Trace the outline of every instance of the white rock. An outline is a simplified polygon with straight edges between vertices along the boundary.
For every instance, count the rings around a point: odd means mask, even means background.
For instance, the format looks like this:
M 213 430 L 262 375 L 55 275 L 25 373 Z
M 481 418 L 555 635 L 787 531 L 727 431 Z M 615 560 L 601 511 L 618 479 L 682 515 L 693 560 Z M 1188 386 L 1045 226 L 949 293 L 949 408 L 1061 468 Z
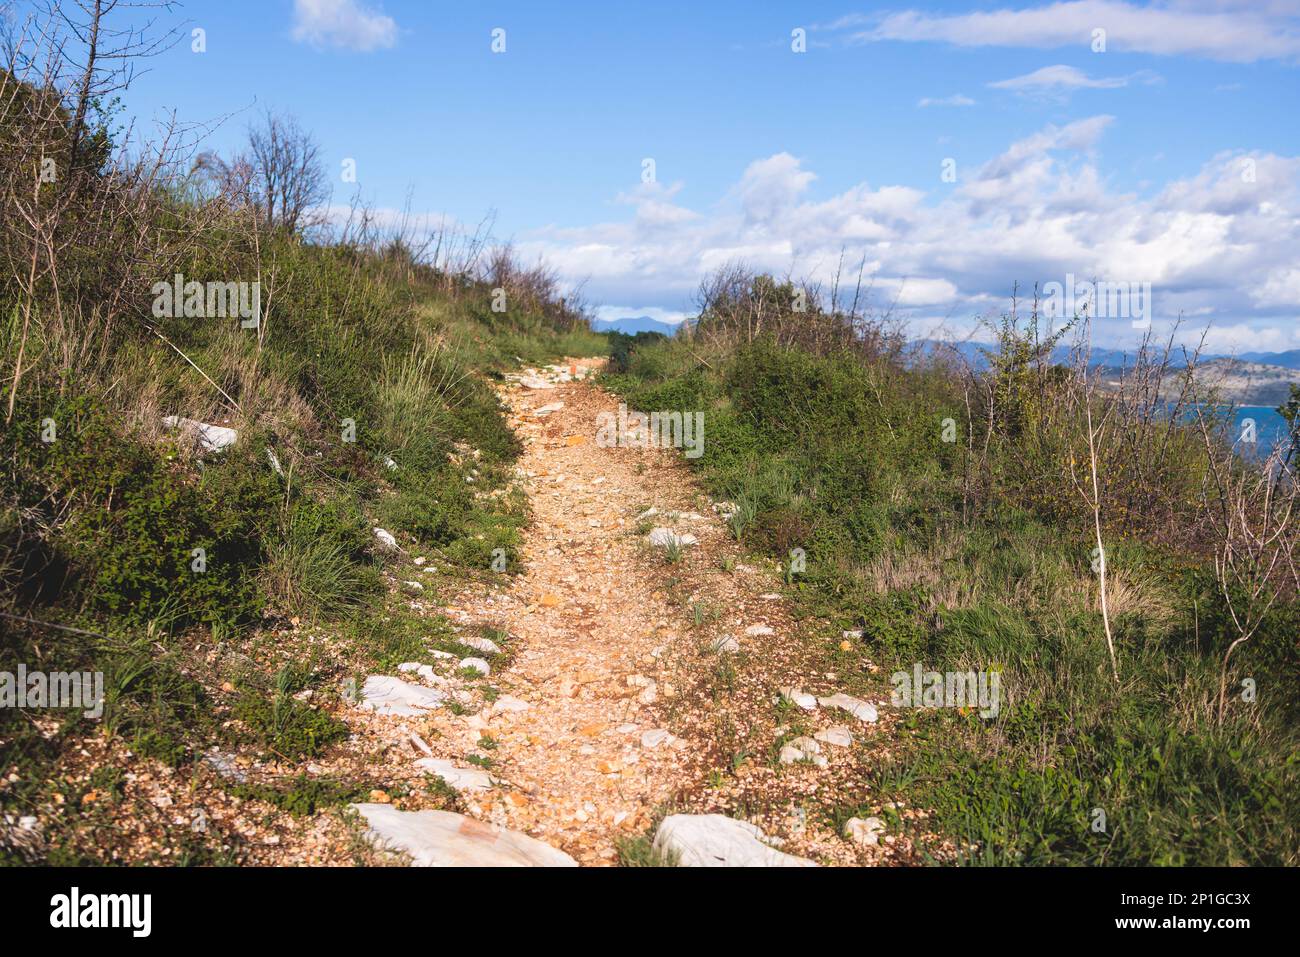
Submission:
M 726 635 L 716 639 L 710 644 L 710 650 L 716 653 L 735 653 L 741 650 L 740 644 L 736 638 L 730 635 Z
M 551 390 L 556 388 L 555 384 L 551 383 L 539 378 L 533 377 L 522 377 L 519 381 L 524 388 L 532 390 Z
M 652 681 L 644 687 L 637 698 L 638 702 L 644 705 L 652 704 L 657 700 L 658 694 L 656 682 Z
M 457 791 L 481 791 L 490 789 L 495 785 L 488 772 L 475 768 L 458 768 L 449 760 L 428 757 L 416 760 L 416 766 L 440 778 Z
M 782 596 L 778 593 L 765 593 L 759 596 L 764 600 L 779 600 Z
M 384 529 L 379 527 L 374 527 L 373 532 L 383 550 L 394 553 L 400 551 L 397 541 L 391 533 Z
M 494 715 L 504 713 L 517 713 L 529 710 L 531 706 L 529 703 L 511 695 L 501 695 L 492 705 L 489 710 Z
M 490 666 L 484 659 L 475 657 L 461 659 L 458 666 L 461 669 L 472 669 L 482 675 L 486 676 L 490 674 Z
M 428 757 L 432 757 L 433 752 L 428 744 L 417 733 L 411 732 L 407 738 L 414 747 Z
M 406 852 L 417 866 L 442 867 L 471 866 L 551 866 L 574 867 L 578 864 L 568 855 L 542 842 L 521 833 L 496 827 L 457 813 L 433 810 L 413 812 L 401 811 L 386 804 L 353 804 L 352 808 L 362 815 L 369 826 L 368 835 L 371 840 L 383 846 Z
M 540 417 L 546 416 L 563 409 L 565 405 L 563 401 L 557 401 L 539 407 L 533 410 L 533 415 Z
M 413 591 L 420 592 L 424 591 L 424 585 L 420 582 L 412 580 L 410 581 L 404 581 L 403 585 Z
M 746 628 L 745 633 L 747 636 L 758 637 L 770 636 L 774 634 L 774 629 L 765 624 L 757 624 Z
M 233 429 L 209 424 L 187 418 L 175 416 L 165 416 L 162 421 L 167 428 L 180 430 L 191 437 L 201 451 L 210 452 L 221 451 L 237 442 L 238 432 Z
M 841 747 L 850 747 L 853 743 L 853 737 L 851 731 L 845 726 L 835 725 L 816 732 L 813 736 L 817 741 Z
M 878 719 L 878 713 L 876 708 L 869 703 L 858 698 L 841 693 L 832 696 L 819 698 L 820 704 L 826 707 L 835 707 L 843 709 L 865 723 L 875 723 Z
M 880 834 L 885 830 L 885 826 L 881 819 L 873 816 L 865 819 L 857 818 L 851 818 L 844 825 L 844 835 L 855 843 L 862 845 L 878 845 Z
M 411 717 L 421 715 L 427 710 L 438 707 L 445 699 L 445 694 L 441 691 L 410 683 L 393 676 L 370 676 L 366 680 L 361 692 L 360 708 L 381 714 Z
M 666 548 L 675 543 L 678 546 L 694 545 L 698 543 L 697 537 L 689 533 L 678 534 L 668 527 L 656 527 L 647 535 L 647 541 L 654 546 Z
M 500 646 L 490 639 L 477 636 L 469 636 L 456 639 L 462 644 L 484 653 L 489 654 L 499 654 L 501 650 Z
M 398 665 L 398 671 L 404 673 L 409 673 L 413 672 L 432 683 L 437 684 L 445 683 L 443 678 L 435 673 L 430 665 L 413 662 L 405 662 Z
M 247 779 L 247 774 L 236 764 L 234 756 L 223 752 L 216 748 L 211 748 L 203 754 L 203 761 L 212 768 L 222 777 L 233 782 L 243 784 Z
M 804 710 L 809 711 L 814 711 L 817 707 L 818 700 L 814 695 L 806 693 L 799 689 L 795 688 L 784 688 L 779 690 L 782 697 Z
M 641 734 L 640 741 L 642 747 L 646 749 L 654 749 L 665 743 L 670 743 L 674 740 L 674 736 L 665 729 L 651 729 L 645 731 Z
M 822 755 L 820 745 L 813 739 L 806 737 L 799 737 L 789 742 L 782 747 L 779 756 L 780 763 L 787 764 L 803 762 L 811 762 L 820 767 L 826 767 L 828 763 L 827 759 Z
M 847 640 L 861 640 L 864 634 L 862 630 L 846 630 L 842 632 L 842 639 Z
M 652 848 L 661 855 L 675 857 L 679 866 L 706 867 L 799 867 L 816 866 L 815 862 L 783 853 L 770 846 L 764 833 L 754 825 L 717 814 L 701 815 L 670 815 L 659 825 Z

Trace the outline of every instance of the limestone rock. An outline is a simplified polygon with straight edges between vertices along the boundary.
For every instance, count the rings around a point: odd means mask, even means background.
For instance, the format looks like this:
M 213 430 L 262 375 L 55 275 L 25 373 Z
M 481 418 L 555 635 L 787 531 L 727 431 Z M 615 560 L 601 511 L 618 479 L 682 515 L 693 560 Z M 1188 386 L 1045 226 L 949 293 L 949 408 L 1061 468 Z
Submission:
M 799 689 L 795 688 L 782 688 L 780 691 L 781 696 L 786 700 L 794 704 L 803 710 L 810 711 L 816 711 L 818 700 L 814 695 L 806 693 Z
M 494 782 L 486 771 L 475 768 L 458 768 L 449 760 L 428 757 L 420 759 L 415 762 L 418 767 L 442 779 L 453 788 L 459 791 L 481 791 L 490 789 Z
M 770 846 L 764 833 L 754 825 L 717 814 L 700 815 L 672 815 L 665 818 L 659 826 L 653 844 L 654 850 L 661 855 L 674 857 L 679 866 L 708 867 L 797 867 L 816 866 L 815 862 L 784 853 Z
M 841 693 L 832 696 L 819 698 L 818 700 L 822 706 L 839 708 L 849 713 L 864 723 L 875 723 L 878 719 L 877 709 L 871 704 L 858 698 Z
M 400 811 L 388 805 L 363 803 L 351 805 L 367 821 L 369 838 L 378 844 L 408 853 L 415 865 L 432 867 L 481 866 L 547 866 L 576 867 L 576 862 L 570 856 L 545 843 L 518 832 L 496 827 L 454 812 L 427 810 L 414 812 Z
M 869 846 L 878 844 L 880 834 L 886 829 L 882 819 L 873 816 L 864 819 L 853 817 L 846 822 L 844 828 L 844 835 L 856 844 Z
M 847 727 L 840 725 L 834 725 L 816 732 L 813 736 L 817 741 L 841 747 L 850 747 L 853 743 L 853 737 L 851 732 Z
M 697 544 L 697 537 L 689 533 L 676 533 L 672 529 L 660 526 L 653 529 L 647 536 L 647 540 L 652 546 L 667 548 L 675 543 L 678 547 Z
M 476 636 L 458 637 L 459 643 L 486 654 L 500 654 L 501 650 L 500 646 L 495 642 L 487 638 Z
M 199 450 L 206 452 L 219 452 L 232 445 L 237 441 L 238 434 L 235 429 L 213 425 L 187 418 L 175 416 L 165 416 L 162 421 L 165 427 L 179 430 L 192 440 Z
M 446 697 L 443 692 L 404 681 L 398 677 L 376 675 L 367 678 L 361 692 L 360 708 L 382 714 L 409 717 L 417 716 L 442 704 Z

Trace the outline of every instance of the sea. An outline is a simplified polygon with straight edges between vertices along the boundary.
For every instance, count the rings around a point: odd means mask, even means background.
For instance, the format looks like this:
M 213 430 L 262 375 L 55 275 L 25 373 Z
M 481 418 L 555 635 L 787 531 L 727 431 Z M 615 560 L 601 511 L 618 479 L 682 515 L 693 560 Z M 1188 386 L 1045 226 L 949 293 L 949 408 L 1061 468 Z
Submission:
M 1234 424 L 1234 438 L 1241 440 L 1248 432 L 1248 425 L 1253 422 L 1256 442 L 1254 446 L 1260 456 L 1267 456 L 1278 442 L 1286 441 L 1287 435 L 1286 422 L 1274 407 L 1243 406 L 1237 409 Z M 1238 446 L 1239 450 L 1248 443 L 1239 441 Z

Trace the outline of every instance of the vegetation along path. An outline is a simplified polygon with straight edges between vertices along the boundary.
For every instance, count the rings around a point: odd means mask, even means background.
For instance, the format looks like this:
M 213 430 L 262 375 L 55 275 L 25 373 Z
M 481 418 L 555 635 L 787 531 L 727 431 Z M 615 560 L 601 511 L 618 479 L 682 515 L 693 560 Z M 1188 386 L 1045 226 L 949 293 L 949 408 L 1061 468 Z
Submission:
M 401 682 L 444 690 L 486 668 L 491 688 L 483 707 L 416 707 L 419 762 L 460 794 L 460 806 L 471 818 L 505 830 L 483 829 L 490 843 L 510 831 L 523 832 L 585 864 L 694 859 L 698 848 L 729 841 L 734 825 L 708 817 L 679 818 L 682 837 L 652 845 L 655 827 L 666 814 L 743 816 L 763 839 L 716 855 L 757 853 L 769 862 L 803 863 L 767 847 L 826 863 L 875 863 L 908 852 L 874 814 L 855 819 L 843 808 L 871 810 L 862 764 L 889 734 L 875 703 L 840 693 L 835 673 L 824 670 L 815 640 L 800 638 L 774 572 L 744 564 L 723 522 L 728 506 L 701 496 L 678 451 L 595 442 L 600 413 L 616 414 L 618 399 L 587 380 L 601 360 L 579 361 L 511 377 L 501 391 L 525 451 L 518 464 L 533 516 L 522 551 L 523 572 L 500 585 L 476 586 L 443 611 L 483 654 L 482 660 L 409 662 L 399 666 Z M 374 827 L 371 837 L 431 864 L 448 853 L 437 827 L 423 829 L 392 808 L 370 803 L 358 807 Z M 385 707 L 397 676 L 373 676 L 360 711 Z M 377 734 L 413 716 L 377 714 Z

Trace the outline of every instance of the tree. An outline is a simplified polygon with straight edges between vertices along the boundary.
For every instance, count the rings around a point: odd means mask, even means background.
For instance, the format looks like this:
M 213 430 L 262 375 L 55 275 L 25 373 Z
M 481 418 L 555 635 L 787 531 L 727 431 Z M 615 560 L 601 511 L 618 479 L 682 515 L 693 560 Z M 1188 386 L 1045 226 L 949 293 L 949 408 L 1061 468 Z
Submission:
M 253 127 L 249 133 L 249 152 L 246 160 L 250 176 L 248 189 L 262 221 L 269 227 L 296 233 L 320 224 L 325 219 L 320 207 L 330 194 L 326 170 L 321 159 L 319 145 L 301 128 L 293 117 L 281 117 L 267 111 L 260 126 Z

